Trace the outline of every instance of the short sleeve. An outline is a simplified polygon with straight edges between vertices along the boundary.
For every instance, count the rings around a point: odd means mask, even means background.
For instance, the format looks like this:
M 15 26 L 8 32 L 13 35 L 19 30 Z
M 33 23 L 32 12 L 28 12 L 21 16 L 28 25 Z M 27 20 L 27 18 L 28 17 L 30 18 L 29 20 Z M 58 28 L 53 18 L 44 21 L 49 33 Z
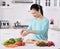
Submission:
M 48 20 L 44 21 L 44 22 L 41 28 L 35 31 L 37 31 L 37 34 L 41 34 L 42 32 L 42 34 L 47 33 L 47 32 L 49 28 L 49 20 Z

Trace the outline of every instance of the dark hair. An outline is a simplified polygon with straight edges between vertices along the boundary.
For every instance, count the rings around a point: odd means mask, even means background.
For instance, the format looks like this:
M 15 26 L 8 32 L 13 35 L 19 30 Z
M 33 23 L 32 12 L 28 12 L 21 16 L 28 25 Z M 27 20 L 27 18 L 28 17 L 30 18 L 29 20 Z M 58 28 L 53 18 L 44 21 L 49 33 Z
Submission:
M 30 10 L 35 9 L 37 11 L 39 11 L 40 8 L 40 11 L 43 17 L 43 11 L 42 6 L 37 4 L 33 4 L 32 6 L 31 4 Z

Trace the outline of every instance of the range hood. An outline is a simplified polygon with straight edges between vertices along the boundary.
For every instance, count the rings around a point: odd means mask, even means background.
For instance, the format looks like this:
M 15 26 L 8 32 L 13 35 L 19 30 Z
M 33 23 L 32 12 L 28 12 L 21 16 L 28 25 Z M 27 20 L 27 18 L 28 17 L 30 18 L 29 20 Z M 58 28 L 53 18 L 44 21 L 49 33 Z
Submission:
M 33 3 L 33 0 L 12 0 L 13 3 Z

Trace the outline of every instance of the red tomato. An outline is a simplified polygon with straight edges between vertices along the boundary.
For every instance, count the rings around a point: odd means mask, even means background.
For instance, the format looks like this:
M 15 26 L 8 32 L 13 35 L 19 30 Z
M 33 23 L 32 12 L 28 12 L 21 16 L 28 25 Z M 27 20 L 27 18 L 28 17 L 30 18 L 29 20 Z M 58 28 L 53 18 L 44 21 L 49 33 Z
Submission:
M 25 42 L 22 42 L 22 46 L 25 46 Z
M 16 42 L 16 45 L 21 46 L 22 46 L 22 42 Z
M 25 46 L 25 42 L 16 42 L 16 45 L 21 46 Z
M 55 45 L 52 41 L 48 41 L 47 46 L 55 46 Z

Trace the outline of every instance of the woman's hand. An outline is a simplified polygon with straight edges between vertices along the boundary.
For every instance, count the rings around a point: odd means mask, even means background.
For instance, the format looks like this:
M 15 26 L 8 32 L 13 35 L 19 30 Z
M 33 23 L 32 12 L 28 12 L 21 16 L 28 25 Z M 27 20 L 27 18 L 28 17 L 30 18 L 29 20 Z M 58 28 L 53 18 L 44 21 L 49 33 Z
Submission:
M 34 30 L 22 30 L 21 33 L 22 36 L 26 36 L 28 34 L 33 33 L 31 34 L 36 34 L 38 32 Z
M 24 30 L 22 30 L 21 33 L 22 36 L 26 36 L 28 33 L 29 35 L 28 31 Z

